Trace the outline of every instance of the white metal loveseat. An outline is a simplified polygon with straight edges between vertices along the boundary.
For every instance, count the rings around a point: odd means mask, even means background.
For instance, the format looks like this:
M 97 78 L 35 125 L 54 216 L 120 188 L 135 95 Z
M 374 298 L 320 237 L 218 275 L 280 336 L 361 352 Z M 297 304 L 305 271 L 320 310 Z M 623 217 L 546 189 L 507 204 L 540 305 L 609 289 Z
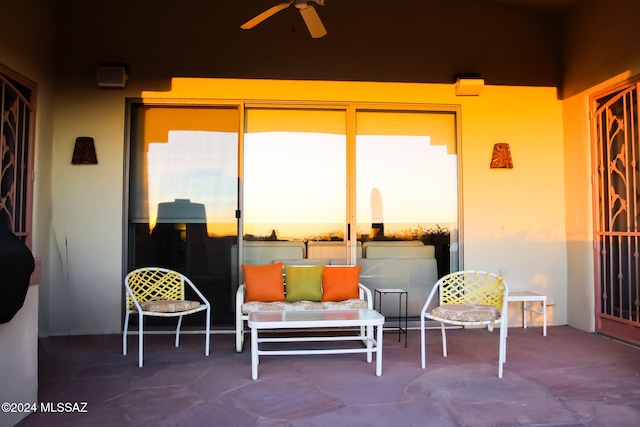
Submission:
M 371 290 L 364 285 L 358 282 L 358 298 L 351 298 L 339 301 L 309 301 L 305 300 L 301 301 L 289 302 L 283 300 L 279 301 L 246 301 L 247 288 L 245 284 L 241 284 L 238 289 L 236 295 L 235 319 L 236 339 L 236 352 L 242 352 L 244 342 L 245 326 L 251 312 L 258 311 L 284 311 L 325 310 L 344 310 L 373 309 L 373 300 Z M 365 338 L 365 332 L 363 327 L 360 334 Z M 283 283 L 286 283 L 286 274 L 282 274 L 283 278 Z M 326 266 L 330 268 L 337 266 Z

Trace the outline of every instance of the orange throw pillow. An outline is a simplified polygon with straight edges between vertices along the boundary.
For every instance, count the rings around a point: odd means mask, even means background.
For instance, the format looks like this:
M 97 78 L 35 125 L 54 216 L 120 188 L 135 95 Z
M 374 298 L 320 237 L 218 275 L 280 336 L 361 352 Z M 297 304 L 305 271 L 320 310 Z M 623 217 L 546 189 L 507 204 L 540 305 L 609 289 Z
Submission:
M 359 280 L 359 274 L 361 270 L 361 266 L 325 266 L 322 280 L 323 292 L 322 301 L 341 301 L 355 298 L 359 298 L 359 290 L 358 286 Z
M 285 301 L 284 285 L 282 273 L 283 262 L 273 264 L 250 266 L 242 264 L 246 289 L 245 296 L 245 301 L 255 301 L 266 302 Z

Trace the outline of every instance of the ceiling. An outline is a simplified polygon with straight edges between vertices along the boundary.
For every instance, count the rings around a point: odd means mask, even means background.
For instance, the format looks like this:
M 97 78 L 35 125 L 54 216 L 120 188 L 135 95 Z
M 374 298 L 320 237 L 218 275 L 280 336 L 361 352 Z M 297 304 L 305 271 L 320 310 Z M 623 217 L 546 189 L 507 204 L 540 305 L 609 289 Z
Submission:
M 575 4 L 581 0 L 490 0 L 497 3 L 502 3 L 536 9 L 551 10 L 561 11 L 562 10 L 567 9 Z

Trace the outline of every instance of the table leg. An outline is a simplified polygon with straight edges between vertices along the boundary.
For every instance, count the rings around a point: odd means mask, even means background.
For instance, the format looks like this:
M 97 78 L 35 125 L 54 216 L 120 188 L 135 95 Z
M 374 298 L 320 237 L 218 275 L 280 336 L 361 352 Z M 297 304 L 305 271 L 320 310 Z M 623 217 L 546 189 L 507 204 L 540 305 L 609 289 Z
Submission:
M 366 337 L 367 335 L 366 345 L 368 350 L 367 353 L 367 363 L 371 363 L 372 361 L 372 355 L 373 349 L 372 351 L 373 335 L 373 326 L 366 326 Z
M 527 303 L 528 302 L 524 301 L 522 303 L 523 325 L 523 329 L 527 329 L 527 320 L 526 316 L 527 308 Z
M 405 327 L 404 331 L 405 335 L 405 348 L 407 348 L 408 325 L 408 293 L 407 293 L 403 296 L 405 296 Z
M 401 342 L 401 311 L 402 293 L 399 294 L 398 305 L 398 342 Z
M 258 332 L 257 328 L 251 328 L 251 362 L 252 376 L 252 380 L 258 380 L 258 365 L 259 361 L 258 348 Z
M 543 336 L 547 336 L 547 309 L 546 300 L 545 298 L 542 302 L 543 308 Z
M 382 376 L 382 364 L 383 332 L 383 325 L 378 325 L 377 327 L 377 331 L 376 354 L 376 376 Z

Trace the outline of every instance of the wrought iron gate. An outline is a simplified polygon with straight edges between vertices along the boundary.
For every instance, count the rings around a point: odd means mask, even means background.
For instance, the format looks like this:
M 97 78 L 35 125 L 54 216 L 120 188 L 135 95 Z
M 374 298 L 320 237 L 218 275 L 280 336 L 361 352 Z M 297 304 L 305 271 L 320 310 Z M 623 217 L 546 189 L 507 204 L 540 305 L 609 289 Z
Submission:
M 32 152 L 35 114 L 32 100 L 35 90 L 31 83 L 24 80 L 0 66 L 0 106 L 1 110 L 0 135 L 0 220 L 16 235 L 31 247 L 32 172 L 33 156 Z
M 638 121 L 638 81 L 631 81 L 592 98 L 593 112 L 593 133 L 595 176 L 594 189 L 594 233 L 596 253 L 596 331 L 618 337 L 625 340 L 640 343 L 640 231 L 638 222 L 640 213 L 640 151 Z

